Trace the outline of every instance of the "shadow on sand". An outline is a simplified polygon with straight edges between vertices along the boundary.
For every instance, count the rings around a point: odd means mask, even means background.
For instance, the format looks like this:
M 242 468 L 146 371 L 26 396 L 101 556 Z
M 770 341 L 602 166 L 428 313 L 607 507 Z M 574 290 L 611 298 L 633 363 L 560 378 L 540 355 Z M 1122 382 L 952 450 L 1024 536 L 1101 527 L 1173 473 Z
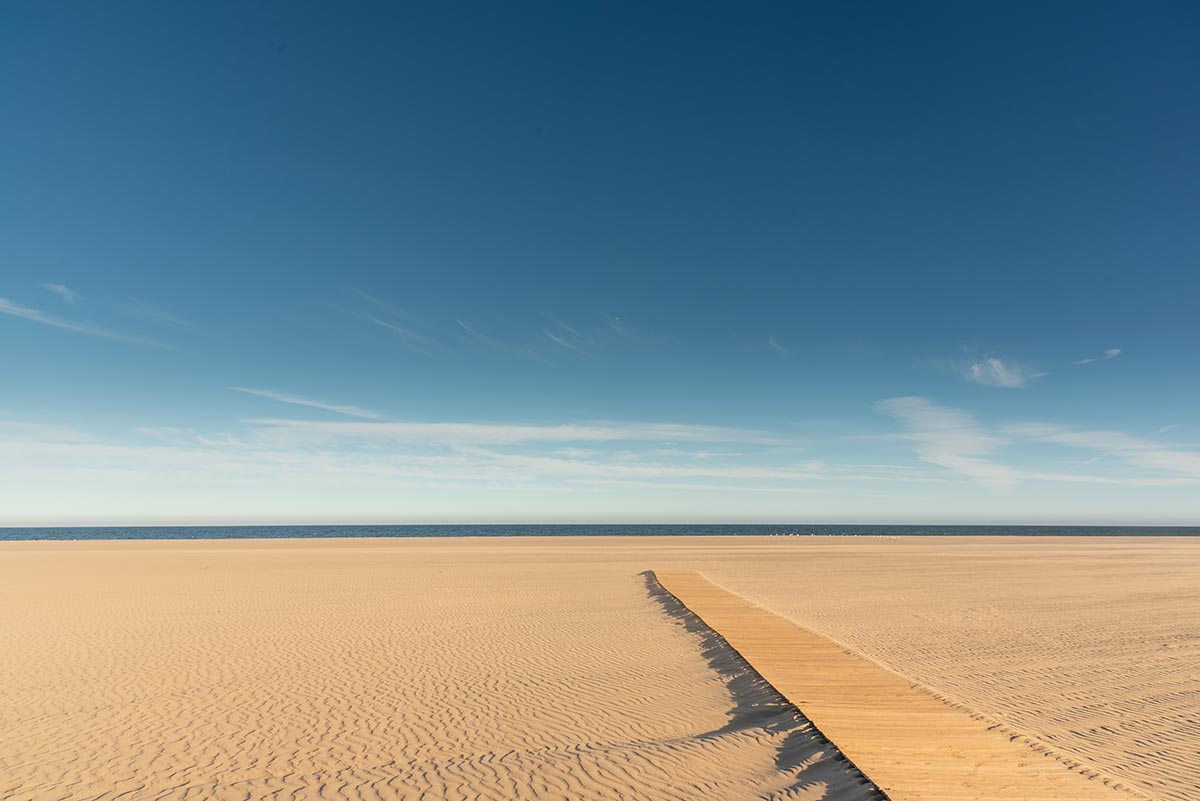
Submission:
M 757 673 L 726 640 L 665 589 L 658 581 L 652 570 L 641 573 L 647 593 L 669 617 L 695 637 L 710 668 L 720 676 L 730 695 L 733 706 L 727 713 L 729 719 L 723 727 L 697 735 L 699 739 L 715 738 L 734 733 L 757 730 L 777 740 L 776 769 L 794 779 L 787 787 L 769 793 L 765 798 L 782 799 L 800 796 L 827 799 L 831 801 L 880 801 L 888 798 L 827 740 L 800 711 Z M 824 793 L 808 795 L 822 786 Z

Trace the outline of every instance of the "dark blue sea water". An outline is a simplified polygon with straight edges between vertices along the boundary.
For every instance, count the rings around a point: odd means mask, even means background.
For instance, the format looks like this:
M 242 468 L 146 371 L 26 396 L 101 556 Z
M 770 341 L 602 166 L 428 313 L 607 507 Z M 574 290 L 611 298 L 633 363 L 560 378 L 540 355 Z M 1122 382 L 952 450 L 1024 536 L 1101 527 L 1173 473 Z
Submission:
M 767 535 L 886 536 L 1200 536 L 1200 527 L 1072 526 L 1013 526 L 893 525 L 791 525 L 783 524 L 737 525 L 683 524 L 590 524 L 586 525 L 449 525 L 225 526 L 0 528 L 0 540 L 150 540 L 173 539 L 332 538 L 388 537 L 397 538 L 553 536 L 664 536 L 713 535 L 758 536 Z

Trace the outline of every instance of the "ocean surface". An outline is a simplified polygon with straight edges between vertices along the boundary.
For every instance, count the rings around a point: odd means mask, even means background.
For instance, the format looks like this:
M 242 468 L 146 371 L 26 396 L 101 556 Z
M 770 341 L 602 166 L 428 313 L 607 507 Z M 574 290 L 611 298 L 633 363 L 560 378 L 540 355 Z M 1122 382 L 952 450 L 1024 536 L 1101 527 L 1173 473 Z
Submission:
M 378 537 L 403 538 L 460 537 L 575 536 L 761 536 L 765 535 L 782 536 L 1200 536 L 1200 526 L 1179 527 L 1157 526 L 1028 526 L 880 525 L 808 525 L 766 524 L 744 525 L 686 524 L 608 524 L 540 525 L 463 525 L 211 526 L 119 527 L 0 527 L 0 541 L 31 540 L 119 540 L 295 538 L 355 538 Z

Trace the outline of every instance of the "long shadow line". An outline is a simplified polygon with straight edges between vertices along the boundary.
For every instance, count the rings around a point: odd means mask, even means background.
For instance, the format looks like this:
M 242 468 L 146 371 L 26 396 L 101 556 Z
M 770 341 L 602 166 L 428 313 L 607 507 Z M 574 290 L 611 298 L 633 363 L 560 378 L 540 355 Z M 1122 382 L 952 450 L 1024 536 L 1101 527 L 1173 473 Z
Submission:
M 827 739 L 819 731 L 798 708 L 784 697 L 768 682 L 719 634 L 660 584 L 652 569 L 641 573 L 648 595 L 659 604 L 663 612 L 696 637 L 708 666 L 723 679 L 734 706 L 727 712 L 729 718 L 724 726 L 697 736 L 702 740 L 751 729 L 759 729 L 782 736 L 776 755 L 776 768 L 783 772 L 798 772 L 797 782 L 784 793 L 801 790 L 821 781 L 829 782 L 837 770 L 848 772 L 851 782 L 862 790 L 861 801 L 887 801 L 888 797 Z M 821 760 L 824 755 L 832 759 Z

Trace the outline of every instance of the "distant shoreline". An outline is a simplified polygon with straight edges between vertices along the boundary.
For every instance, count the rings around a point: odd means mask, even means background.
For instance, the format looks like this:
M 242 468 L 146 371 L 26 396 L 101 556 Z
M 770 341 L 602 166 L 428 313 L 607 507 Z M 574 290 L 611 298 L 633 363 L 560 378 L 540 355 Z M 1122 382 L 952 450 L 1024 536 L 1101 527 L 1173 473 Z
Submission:
M 206 540 L 239 539 L 409 538 L 610 537 L 761 536 L 874 536 L 915 537 L 919 536 L 1056 537 L 1200 537 L 1200 526 L 974 525 L 845 525 L 729 524 L 540 524 L 526 525 L 444 524 L 440 525 L 334 525 L 144 526 L 0 527 L 0 541 Z

